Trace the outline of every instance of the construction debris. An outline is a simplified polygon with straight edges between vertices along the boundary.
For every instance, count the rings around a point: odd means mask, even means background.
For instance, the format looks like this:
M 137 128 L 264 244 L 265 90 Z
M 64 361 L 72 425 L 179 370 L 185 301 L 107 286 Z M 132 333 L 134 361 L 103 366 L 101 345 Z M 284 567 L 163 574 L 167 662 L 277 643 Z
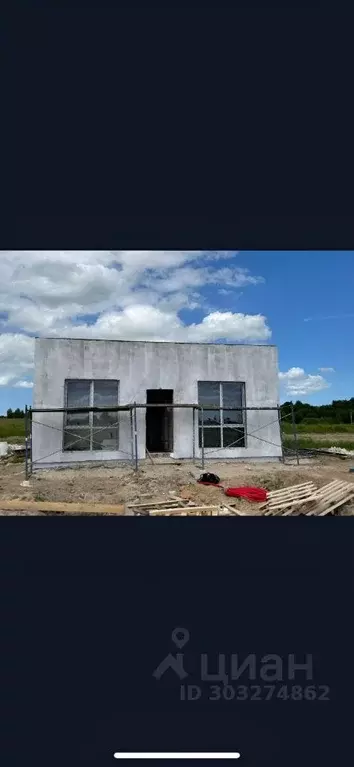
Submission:
M 243 513 L 239 512 L 235 509 L 225 505 L 207 505 L 199 506 L 191 501 L 188 502 L 178 496 L 173 499 L 157 503 L 147 503 L 129 504 L 126 508 L 126 513 L 129 514 L 153 516 L 171 516 L 175 515 L 184 516 L 230 516 L 239 514 L 243 516 Z
M 269 492 L 267 502 L 258 507 L 262 516 L 286 516 L 303 514 L 309 516 L 313 515 L 322 516 L 333 513 L 336 509 L 354 499 L 354 484 L 337 480 L 335 480 L 318 489 L 315 484 L 311 481 Z M 136 515 L 159 516 L 250 516 L 245 512 L 224 504 L 199 506 L 191 501 L 188 502 L 177 496 L 168 501 L 130 504 L 125 512 Z

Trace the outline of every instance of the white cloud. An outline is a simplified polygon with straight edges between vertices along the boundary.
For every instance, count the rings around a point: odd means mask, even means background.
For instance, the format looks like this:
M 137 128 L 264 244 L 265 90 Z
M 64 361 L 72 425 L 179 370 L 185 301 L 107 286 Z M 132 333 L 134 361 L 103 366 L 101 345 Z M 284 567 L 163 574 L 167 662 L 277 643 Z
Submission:
M 261 276 L 254 275 L 233 261 L 236 257 L 236 251 L 86 251 L 1 251 L 0 255 L 1 271 L 0 298 L 1 327 L 0 344 L 0 385 L 29 388 L 31 384 L 27 379 L 33 368 L 33 340 L 25 334 L 55 336 L 200 341 L 216 341 L 221 338 L 233 341 L 267 341 L 272 334 L 264 316 L 215 311 L 210 308 L 203 290 L 208 285 L 224 290 L 256 285 L 264 281 Z M 205 317 L 201 321 L 188 326 L 182 322 L 179 314 L 182 309 L 198 309 L 204 310 Z M 220 260 L 228 258 L 228 266 L 220 266 Z M 94 317 L 91 326 L 86 318 L 90 315 Z
M 297 367 L 292 367 L 286 372 L 280 372 L 279 377 L 281 384 L 284 385 L 286 394 L 290 396 L 310 395 L 328 388 L 330 384 L 323 376 L 317 375 L 307 374 L 304 369 Z
M 263 315 L 248 315 L 240 313 L 224 312 L 213 312 L 203 318 L 202 322 L 185 325 L 175 312 L 162 311 L 159 307 L 144 305 L 127 306 L 122 312 L 109 312 L 100 316 L 94 324 L 80 324 L 57 330 L 52 330 L 49 335 L 53 336 L 70 335 L 70 337 L 113 338 L 143 340 L 160 340 L 202 342 L 212 342 L 222 338 L 231 341 L 267 341 L 271 336 L 271 332 Z
M 22 381 L 26 375 L 31 374 L 34 366 L 34 339 L 25 335 L 8 333 L 9 334 L 0 334 L 0 386 L 14 386 L 18 381 Z
M 335 371 L 336 370 L 332 367 L 319 367 L 318 370 L 322 373 L 334 373 Z
M 33 387 L 33 383 L 32 381 L 23 380 L 16 382 L 14 385 L 14 387 L 21 388 L 31 388 Z

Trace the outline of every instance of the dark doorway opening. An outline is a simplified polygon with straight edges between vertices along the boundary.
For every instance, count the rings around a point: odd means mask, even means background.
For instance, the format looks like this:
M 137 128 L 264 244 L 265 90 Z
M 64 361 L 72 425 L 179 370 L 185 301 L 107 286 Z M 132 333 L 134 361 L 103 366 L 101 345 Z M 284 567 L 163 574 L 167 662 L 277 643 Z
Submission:
M 167 407 L 168 404 L 173 404 L 173 390 L 155 389 L 147 390 L 147 404 L 166 405 L 165 407 L 150 407 L 146 408 L 146 447 L 149 452 L 154 453 L 173 452 L 173 409 Z

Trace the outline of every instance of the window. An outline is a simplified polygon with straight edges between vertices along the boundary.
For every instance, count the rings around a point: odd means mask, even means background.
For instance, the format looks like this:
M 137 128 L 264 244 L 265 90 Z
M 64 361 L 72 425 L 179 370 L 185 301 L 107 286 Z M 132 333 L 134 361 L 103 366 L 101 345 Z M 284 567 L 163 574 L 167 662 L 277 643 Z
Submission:
M 70 412 L 64 413 L 64 451 L 70 451 L 118 450 L 118 411 L 92 412 L 80 413 Z M 94 406 L 104 407 L 118 405 L 118 381 L 110 380 L 66 380 L 65 385 L 65 399 L 67 408 L 80 408 Z
M 203 413 L 199 410 L 199 447 L 202 447 L 202 431 L 201 426 L 203 415 L 204 433 L 204 448 L 245 447 L 245 411 L 237 408 L 245 407 L 245 384 L 230 382 L 203 382 L 198 382 L 198 404 L 203 407 Z M 208 409 L 213 406 L 221 409 L 217 410 Z

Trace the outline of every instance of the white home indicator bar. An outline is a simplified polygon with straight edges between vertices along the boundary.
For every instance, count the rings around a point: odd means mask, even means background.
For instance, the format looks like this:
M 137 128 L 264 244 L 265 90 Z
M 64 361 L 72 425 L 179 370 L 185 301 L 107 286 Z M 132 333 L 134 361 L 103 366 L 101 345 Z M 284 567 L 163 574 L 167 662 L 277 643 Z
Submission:
M 228 760 L 240 758 L 240 752 L 219 752 L 221 753 L 213 752 L 163 752 L 114 752 L 114 758 L 119 759 L 230 759 Z

